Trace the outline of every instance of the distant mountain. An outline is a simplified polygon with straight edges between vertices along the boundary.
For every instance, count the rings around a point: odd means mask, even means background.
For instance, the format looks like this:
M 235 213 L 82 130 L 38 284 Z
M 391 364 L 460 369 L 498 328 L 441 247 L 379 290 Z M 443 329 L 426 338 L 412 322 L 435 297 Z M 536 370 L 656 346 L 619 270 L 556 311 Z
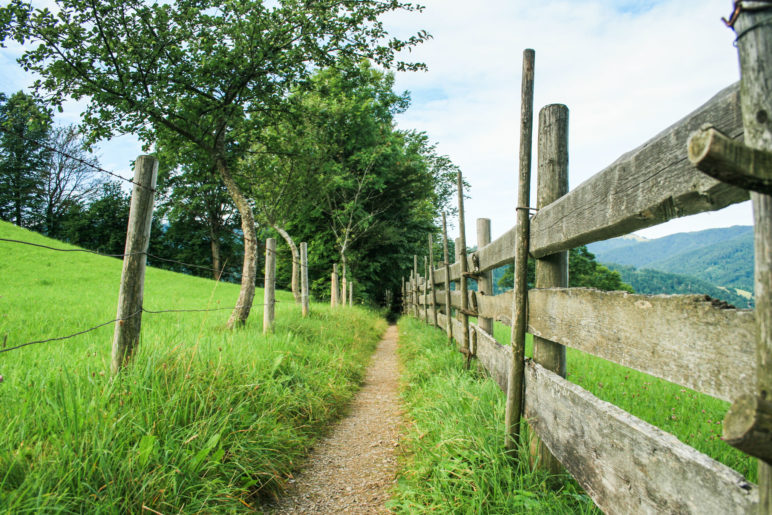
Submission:
M 676 234 L 661 238 L 638 241 L 625 237 L 589 244 L 588 249 L 595 254 L 598 261 L 607 265 L 611 264 L 632 266 L 638 269 L 646 269 L 687 276 L 700 280 L 717 288 L 722 288 L 736 295 L 736 289 L 753 292 L 753 226 L 734 226 L 727 228 L 711 229 L 702 231 Z M 669 291 L 659 291 L 654 293 L 677 293 Z M 701 293 L 711 294 L 706 291 Z
M 703 294 L 726 302 L 738 308 L 749 309 L 753 307 L 753 301 L 724 288 L 720 288 L 698 278 L 684 275 L 668 273 L 650 269 L 637 269 L 631 266 L 612 264 L 605 264 L 609 268 L 619 272 L 623 281 L 631 285 L 638 294 Z

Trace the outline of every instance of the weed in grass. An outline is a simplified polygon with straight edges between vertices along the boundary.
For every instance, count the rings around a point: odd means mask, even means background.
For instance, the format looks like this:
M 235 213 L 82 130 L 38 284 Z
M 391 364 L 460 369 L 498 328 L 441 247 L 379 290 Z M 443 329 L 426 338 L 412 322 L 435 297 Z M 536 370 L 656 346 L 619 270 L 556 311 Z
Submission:
M 133 363 L 114 381 L 109 374 L 111 325 L 73 339 L 27 347 L 0 355 L 0 490 L 0 512 L 136 513 L 146 507 L 162 512 L 242 512 L 259 508 L 260 499 L 276 496 L 289 474 L 298 468 L 310 446 L 355 392 L 385 324 L 375 313 L 355 307 L 332 310 L 320 304 L 312 305 L 312 316 L 303 319 L 289 292 L 278 292 L 276 333 L 263 337 L 257 312 L 241 330 L 224 330 L 228 312 L 143 315 L 142 341 Z M 0 335 L 8 334 L 8 344 L 69 334 L 114 318 L 121 261 L 85 254 L 56 253 L 30 247 L 8 245 L 4 247 L 0 267 Z M 227 307 L 235 304 L 239 287 L 149 268 L 146 281 L 145 304 L 149 309 Z M 1 222 L 0 236 L 60 246 L 64 245 Z

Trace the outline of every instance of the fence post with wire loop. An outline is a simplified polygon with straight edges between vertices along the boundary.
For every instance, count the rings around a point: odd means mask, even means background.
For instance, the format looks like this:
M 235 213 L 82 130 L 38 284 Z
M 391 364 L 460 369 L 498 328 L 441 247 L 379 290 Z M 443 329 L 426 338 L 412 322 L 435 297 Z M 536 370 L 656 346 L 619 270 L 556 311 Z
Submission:
M 273 237 L 266 240 L 266 250 L 264 288 L 264 303 L 263 334 L 273 331 L 275 316 L 275 285 L 276 263 L 276 241 Z
M 134 184 L 131 200 L 130 210 L 118 303 L 115 329 L 112 346 L 111 370 L 115 376 L 130 360 L 139 342 L 143 301 L 144 279 L 152 216 L 158 165 L 158 160 L 153 156 L 144 155 L 138 157 L 135 163 Z

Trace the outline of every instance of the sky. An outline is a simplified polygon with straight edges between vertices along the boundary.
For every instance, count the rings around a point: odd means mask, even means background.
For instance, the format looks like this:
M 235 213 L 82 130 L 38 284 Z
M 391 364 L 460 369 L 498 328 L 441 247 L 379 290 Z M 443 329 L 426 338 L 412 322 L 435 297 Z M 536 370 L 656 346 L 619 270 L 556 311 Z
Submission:
M 468 242 L 474 243 L 476 218 L 490 218 L 494 239 L 514 225 L 519 137 L 520 90 L 523 49 L 532 48 L 536 51 L 535 82 L 535 114 L 546 104 L 561 103 L 569 107 L 569 188 L 575 188 L 627 151 L 637 147 L 706 102 L 715 93 L 740 79 L 733 32 L 720 21 L 732 11 L 732 0 L 453 0 L 424 0 L 425 12 L 393 14 L 384 19 L 388 31 L 403 38 L 425 28 L 434 38 L 402 57 L 426 63 L 429 71 L 396 73 L 396 89 L 410 91 L 413 105 L 397 118 L 398 128 L 424 131 L 462 170 L 470 187 L 465 205 Z M 753 224 L 750 203 L 746 202 L 717 212 L 682 218 L 636 233 L 649 238 L 713 227 Z M 137 139 L 126 136 L 101 144 L 98 153 L 103 167 L 131 177 L 130 162 L 143 151 Z M 34 78 L 22 71 L 14 61 L 21 49 L 11 46 L 0 50 L 0 91 L 9 93 L 29 86 Z M 83 104 L 71 102 L 57 118 L 62 123 L 77 123 Z M 452 238 L 459 234 L 456 220 L 450 230 Z

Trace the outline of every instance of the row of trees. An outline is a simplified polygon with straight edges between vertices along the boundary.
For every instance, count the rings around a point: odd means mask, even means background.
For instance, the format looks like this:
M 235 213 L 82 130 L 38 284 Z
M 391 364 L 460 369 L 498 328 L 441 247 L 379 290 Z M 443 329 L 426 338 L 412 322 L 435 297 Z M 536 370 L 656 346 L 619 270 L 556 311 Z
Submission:
M 39 75 L 34 91 L 51 107 L 60 107 L 67 98 L 87 101 L 81 127 L 87 146 L 117 134 L 133 133 L 155 148 L 162 165 L 158 187 L 160 231 L 165 240 L 150 253 L 196 263 L 204 256 L 214 270 L 240 263 L 240 297 L 228 325 L 243 323 L 250 312 L 258 268 L 257 241 L 273 230 L 286 240 L 290 266 L 279 272 L 292 286 L 297 284 L 295 241 L 308 240 L 316 291 L 322 293 L 332 262 L 340 262 L 346 274 L 353 275 L 365 296 L 375 299 L 397 284 L 449 196 L 452 186 L 453 164 L 437 153 L 424 134 L 395 130 L 393 116 L 407 107 L 408 97 L 393 93 L 393 78 L 370 65 L 417 70 L 423 65 L 398 60 L 397 53 L 423 42 L 429 35 L 420 32 L 406 39 L 389 38 L 379 18 L 392 11 L 416 11 L 419 7 L 402 1 L 288 0 L 265 2 L 253 0 L 185 0 L 149 4 L 140 0 L 56 0 L 55 10 L 37 9 L 26 1 L 14 0 L 0 10 L 0 42 L 13 38 L 27 49 L 20 59 L 22 67 Z M 238 261 L 231 253 L 244 249 Z

